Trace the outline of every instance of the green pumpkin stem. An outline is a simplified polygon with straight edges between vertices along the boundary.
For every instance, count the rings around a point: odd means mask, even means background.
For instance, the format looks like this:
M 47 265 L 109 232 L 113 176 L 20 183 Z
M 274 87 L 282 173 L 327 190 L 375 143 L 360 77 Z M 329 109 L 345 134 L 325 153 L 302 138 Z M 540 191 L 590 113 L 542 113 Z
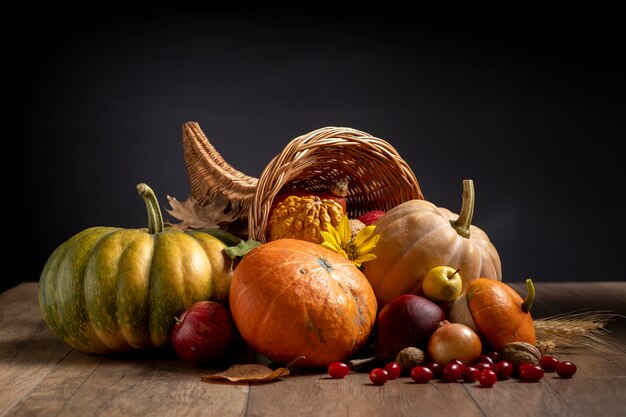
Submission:
M 137 190 L 139 194 L 144 200 L 146 206 L 148 218 L 148 230 L 150 234 L 154 234 L 162 232 L 164 229 L 164 223 L 161 211 L 156 196 L 151 188 L 146 183 L 141 183 L 137 185 Z
M 534 301 L 535 295 L 535 289 L 532 281 L 530 278 L 526 279 L 527 295 L 522 304 L 522 310 L 525 312 L 529 312 L 531 308 Z
M 459 217 L 455 220 L 451 220 L 450 222 L 452 226 L 461 237 L 470 238 L 470 226 L 473 218 L 475 199 L 473 180 L 467 178 L 463 183 L 462 206 Z

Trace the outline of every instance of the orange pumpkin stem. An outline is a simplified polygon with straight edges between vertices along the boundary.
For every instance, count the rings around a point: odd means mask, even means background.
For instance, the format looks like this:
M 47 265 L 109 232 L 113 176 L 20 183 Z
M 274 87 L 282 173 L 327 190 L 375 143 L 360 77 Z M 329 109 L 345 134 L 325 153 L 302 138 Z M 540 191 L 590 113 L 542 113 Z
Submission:
M 470 238 L 470 228 L 473 216 L 475 201 L 475 196 L 473 180 L 469 179 L 465 179 L 463 182 L 462 207 L 459 216 L 456 220 L 451 220 L 450 222 L 452 226 L 461 237 Z
M 535 295 L 535 291 L 534 286 L 531 279 L 529 277 L 527 280 L 526 278 L 527 295 L 522 304 L 522 310 L 525 312 L 529 312 L 531 308 L 534 301 Z

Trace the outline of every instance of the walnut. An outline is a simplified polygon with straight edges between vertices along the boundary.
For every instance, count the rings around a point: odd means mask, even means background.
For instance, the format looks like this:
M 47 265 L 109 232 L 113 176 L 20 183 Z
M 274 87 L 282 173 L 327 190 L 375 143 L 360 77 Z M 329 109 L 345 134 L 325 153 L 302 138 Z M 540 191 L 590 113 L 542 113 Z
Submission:
M 423 364 L 425 360 L 425 355 L 423 351 L 415 347 L 408 347 L 399 352 L 396 358 L 396 362 L 400 365 L 402 372 L 410 372 L 413 367 Z
M 524 363 L 538 364 L 541 358 L 541 353 L 537 347 L 531 344 L 524 342 L 513 342 L 507 344 L 503 349 L 502 353 L 503 355 L 503 359 L 512 363 L 514 367 L 516 367 Z

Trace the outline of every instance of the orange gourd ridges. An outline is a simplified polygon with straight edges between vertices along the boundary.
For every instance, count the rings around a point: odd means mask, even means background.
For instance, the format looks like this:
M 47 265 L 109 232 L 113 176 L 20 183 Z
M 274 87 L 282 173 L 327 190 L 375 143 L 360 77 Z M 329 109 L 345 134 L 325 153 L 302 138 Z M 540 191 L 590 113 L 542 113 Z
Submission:
M 377 310 L 375 295 L 365 276 L 347 259 L 314 243 L 292 239 L 281 239 L 261 245 L 246 254 L 234 272 L 230 292 L 230 306 L 233 318 L 242 337 L 256 351 L 277 362 L 288 363 L 303 355 L 294 365 L 301 367 L 324 367 L 333 362 L 346 360 L 366 342 L 373 328 Z

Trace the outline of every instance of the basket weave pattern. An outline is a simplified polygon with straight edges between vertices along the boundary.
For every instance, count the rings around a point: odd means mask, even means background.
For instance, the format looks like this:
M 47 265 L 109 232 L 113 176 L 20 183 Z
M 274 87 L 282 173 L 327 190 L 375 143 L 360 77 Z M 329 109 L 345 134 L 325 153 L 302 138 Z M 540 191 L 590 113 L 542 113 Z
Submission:
M 242 216 L 247 216 L 249 237 L 262 242 L 266 241 L 266 231 L 269 214 L 274 198 L 283 187 L 301 188 L 313 191 L 324 191 L 341 179 L 347 179 L 349 184 L 347 199 L 349 217 L 356 217 L 370 210 L 387 210 L 407 200 L 423 198 L 418 182 L 412 170 L 389 143 L 358 130 L 342 127 L 325 127 L 293 139 L 266 167 L 258 180 L 241 173 L 226 163 L 201 131 L 197 123 L 189 122 L 183 126 L 183 139 L 184 155 L 191 186 L 192 196 L 203 205 L 210 202 L 215 193 L 221 192 L 229 198 L 233 207 L 242 209 Z

